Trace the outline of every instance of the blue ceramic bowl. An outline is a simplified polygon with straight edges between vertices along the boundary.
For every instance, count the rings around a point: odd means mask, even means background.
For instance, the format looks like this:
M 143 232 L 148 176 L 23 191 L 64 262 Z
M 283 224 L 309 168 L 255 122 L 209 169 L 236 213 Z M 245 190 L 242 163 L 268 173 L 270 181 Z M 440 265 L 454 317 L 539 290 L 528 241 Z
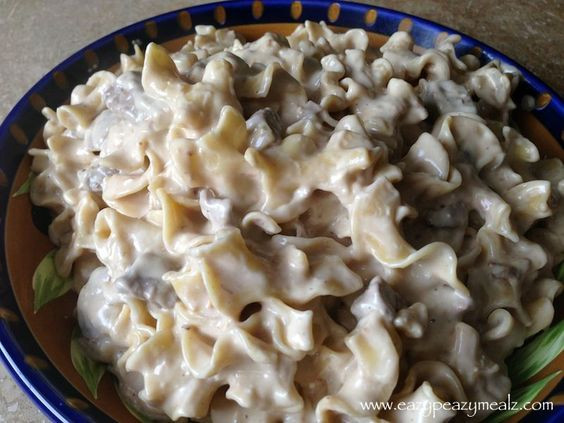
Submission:
M 17 302 L 13 283 L 10 279 L 6 249 L 6 215 L 17 171 L 31 142 L 43 127 L 44 120 L 39 111 L 44 104 L 54 108 L 69 99 L 71 88 L 85 81 L 95 68 L 100 69 L 108 68 L 118 62 L 120 53 L 133 53 L 133 40 L 143 46 L 152 41 L 162 43 L 190 35 L 197 24 L 212 24 L 220 27 L 272 23 L 295 23 L 307 20 L 328 21 L 334 26 L 357 28 L 384 35 L 391 35 L 401 26 L 409 29 L 417 45 L 431 48 L 440 32 L 455 33 L 453 30 L 423 19 L 383 8 L 344 2 L 331 6 L 331 2 L 311 0 L 296 2 L 277 0 L 252 1 L 242 0 L 208 4 L 171 12 L 131 25 L 102 38 L 79 51 L 50 71 L 21 98 L 0 127 L 0 230 L 3 235 L 0 239 L 0 358 L 21 387 L 47 416 L 55 422 L 103 422 L 115 420 L 79 391 L 53 365 L 32 334 L 26 310 L 22 312 L 21 301 Z M 530 104 L 528 109 L 519 111 L 537 123 L 546 136 L 555 138 L 560 147 L 553 141 L 552 148 L 561 149 L 563 144 L 564 102 L 555 92 L 517 63 L 479 41 L 460 34 L 463 38 L 456 48 L 458 55 L 476 54 L 482 63 L 497 59 L 514 66 L 522 73 L 524 79 L 513 96 L 517 106 Z M 564 407 L 557 406 L 550 412 L 529 414 L 525 420 L 555 422 L 564 421 Z M 33 219 L 37 226 L 39 220 L 36 215 Z M 557 390 L 562 391 L 562 384 Z

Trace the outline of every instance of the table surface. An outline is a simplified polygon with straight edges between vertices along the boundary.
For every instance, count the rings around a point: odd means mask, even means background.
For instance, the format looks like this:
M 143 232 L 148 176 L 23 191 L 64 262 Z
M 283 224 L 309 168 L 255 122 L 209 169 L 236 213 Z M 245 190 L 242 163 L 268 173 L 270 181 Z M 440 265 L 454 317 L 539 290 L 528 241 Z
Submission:
M 92 0 L 87 2 L 78 0 L 0 0 L 0 30 L 3 40 L 0 56 L 0 122 L 26 90 L 44 74 L 76 50 L 106 34 L 133 22 L 168 11 L 205 2 L 184 0 L 119 0 Z M 556 90 L 562 96 L 564 92 L 564 80 L 562 76 L 564 57 L 564 2 L 559 0 L 513 1 L 470 0 L 458 2 L 445 0 L 433 0 L 407 1 L 363 1 L 363 2 L 400 10 L 438 22 L 479 39 L 504 53 L 529 69 Z M 0 422 L 46 422 L 45 418 L 18 388 L 0 365 Z

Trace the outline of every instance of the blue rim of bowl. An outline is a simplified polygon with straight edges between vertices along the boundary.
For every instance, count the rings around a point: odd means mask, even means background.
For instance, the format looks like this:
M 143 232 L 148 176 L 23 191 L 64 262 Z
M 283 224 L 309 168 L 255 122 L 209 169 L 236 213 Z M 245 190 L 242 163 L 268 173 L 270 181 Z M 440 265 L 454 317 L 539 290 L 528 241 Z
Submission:
M 95 71 L 108 68 L 118 62 L 120 52 L 132 54 L 134 42 L 143 46 L 152 41 L 160 43 L 193 33 L 194 26 L 200 24 L 212 24 L 218 27 L 270 23 L 295 23 L 307 20 L 328 21 L 331 25 L 363 29 L 385 35 L 391 35 L 405 18 L 411 20 L 411 34 L 417 44 L 423 47 L 431 47 L 440 33 L 461 35 L 461 41 L 456 47 L 457 56 L 474 53 L 483 64 L 493 60 L 499 60 L 516 68 L 521 72 L 523 80 L 514 94 L 517 106 L 526 95 L 536 100 L 542 93 L 550 95 L 550 103 L 541 107 L 534 107 L 531 111 L 545 126 L 558 142 L 563 146 L 564 103 L 558 94 L 516 62 L 481 42 L 452 29 L 421 18 L 393 10 L 365 4 L 311 0 L 296 2 L 285 0 L 262 0 L 263 12 L 259 18 L 253 16 L 252 8 L 254 0 L 238 0 L 206 4 L 180 9 L 137 22 L 105 36 L 83 48 L 59 64 L 37 82 L 19 101 L 9 113 L 0 127 L 0 231 L 3 235 L 0 240 L 0 310 L 7 310 L 15 319 L 0 317 L 0 358 L 18 384 L 51 421 L 58 422 L 87 422 L 113 421 L 110 417 L 94 406 L 54 369 L 25 324 L 10 286 L 5 253 L 5 217 L 15 174 L 32 140 L 44 123 L 42 115 L 32 106 L 34 98 L 52 107 L 62 104 L 69 98 L 71 88 L 84 81 Z M 552 412 L 530 413 L 524 421 L 564 422 L 564 407 L 556 406 Z M 49 364 L 47 369 L 39 370 L 26 363 L 24 350 L 32 352 L 35 356 Z M 66 403 L 69 397 L 84 401 L 90 406 L 85 410 L 79 410 Z M 338 18 L 332 22 L 328 16 L 328 9 L 334 2 L 340 5 Z M 292 3 L 301 3 L 302 10 L 298 19 L 291 16 Z M 376 21 L 369 25 L 365 19 L 370 10 L 376 11 Z M 564 380 L 554 391 L 563 392 Z M 119 46 L 128 48 L 120 51 Z

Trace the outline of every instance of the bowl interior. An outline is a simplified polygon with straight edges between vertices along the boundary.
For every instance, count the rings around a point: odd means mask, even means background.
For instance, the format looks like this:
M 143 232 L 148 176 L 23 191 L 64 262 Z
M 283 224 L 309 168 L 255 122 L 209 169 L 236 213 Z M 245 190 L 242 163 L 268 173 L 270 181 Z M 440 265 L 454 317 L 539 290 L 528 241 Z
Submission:
M 0 302 L 0 318 L 10 337 L 16 334 L 19 347 L 24 358 L 22 365 L 33 369 L 35 380 L 30 381 L 31 385 L 45 382 L 53 386 L 55 404 L 63 399 L 67 406 L 60 405 L 72 419 L 100 421 L 109 417 L 120 422 L 136 422 L 116 396 L 110 375 L 106 374 L 100 384 L 98 400 L 91 397 L 86 386 L 71 364 L 69 347 L 71 332 L 74 325 L 73 311 L 76 303 L 76 294 L 70 293 L 48 304 L 35 314 L 33 308 L 32 275 L 38 263 L 53 247 L 47 235 L 48 217 L 42 209 L 32 206 L 27 195 L 13 198 L 7 194 L 15 191 L 28 176 L 31 160 L 25 153 L 30 146 L 38 147 L 43 144 L 41 129 L 44 121 L 39 112 L 44 105 L 54 107 L 66 101 L 73 86 L 84 82 L 92 71 L 111 68 L 117 63 L 120 52 L 132 53 L 132 40 L 137 40 L 143 46 L 152 40 L 163 43 L 171 52 L 181 47 L 189 37 L 195 23 L 203 23 L 232 26 L 250 41 L 269 31 L 288 34 L 304 19 L 330 20 L 339 31 L 355 25 L 369 30 L 371 45 L 376 46 L 383 44 L 389 35 L 399 28 L 410 30 L 418 44 L 428 48 L 444 28 L 424 26 L 425 21 L 365 6 L 353 5 L 350 10 L 342 7 L 335 17 L 325 2 L 292 2 L 273 2 L 271 10 L 268 2 L 238 2 L 240 7 L 214 5 L 175 12 L 141 23 L 109 36 L 73 56 L 45 78 L 18 104 L 3 127 L 8 136 L 4 139 L 0 130 L 0 182 L 5 192 L 1 224 L 4 231 L 5 274 L 0 287 L 6 294 Z M 564 159 L 564 151 L 554 135 L 560 133 L 550 117 L 559 113 L 557 109 L 547 111 L 542 108 L 519 108 L 514 116 L 523 134 L 536 143 L 545 155 Z M 472 52 L 485 62 L 489 58 L 481 47 L 473 46 L 464 38 L 457 53 Z M 517 96 L 521 99 L 531 96 L 535 99 L 544 93 L 527 83 L 518 89 Z M 283 5 L 285 10 L 278 18 L 288 23 L 270 22 L 277 19 L 276 11 Z M 558 383 L 556 379 L 541 395 L 545 395 Z M 563 368 L 561 361 L 552 363 L 551 368 Z M 247 22 L 258 22 L 257 18 L 267 23 L 240 24 Z M 296 4 L 302 5 L 298 18 Z M 518 106 L 528 102 L 517 100 Z M 324 15 L 319 12 L 322 3 Z

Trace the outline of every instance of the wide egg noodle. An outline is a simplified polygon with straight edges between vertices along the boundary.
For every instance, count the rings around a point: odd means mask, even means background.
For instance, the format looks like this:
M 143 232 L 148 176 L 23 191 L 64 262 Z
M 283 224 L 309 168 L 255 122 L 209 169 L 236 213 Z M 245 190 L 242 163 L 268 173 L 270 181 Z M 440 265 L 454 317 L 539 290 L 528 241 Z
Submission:
M 48 234 L 58 248 L 55 260 L 60 275 L 73 277 L 78 291 L 77 316 L 89 354 L 107 365 L 118 378 L 121 392 L 148 416 L 163 420 L 211 418 L 215 422 L 251 421 L 292 423 L 445 421 L 462 417 L 444 408 L 431 420 L 424 408 L 380 411 L 363 407 L 361 402 L 417 402 L 430 406 L 448 401 L 504 401 L 511 387 L 503 360 L 527 338 L 549 326 L 554 316 L 553 301 L 562 289 L 551 270 L 564 258 L 564 167 L 559 159 L 541 159 L 536 146 L 510 126 L 511 94 L 520 80 L 514 69 L 495 61 L 481 67 L 471 56 L 455 57 L 456 35 L 439 38 L 434 48 L 418 48 L 407 32 L 395 32 L 379 50 L 370 48 L 368 35 L 360 28 L 337 34 L 324 23 L 305 22 L 287 37 L 271 33 L 249 43 L 232 30 L 196 25 L 196 36 L 174 54 L 151 42 L 143 52 L 136 44 L 133 56 L 122 55 L 118 72 L 99 71 L 73 90 L 69 105 L 43 110 L 45 149 L 31 149 L 35 179 L 30 192 L 32 203 L 51 209 L 55 215 Z

